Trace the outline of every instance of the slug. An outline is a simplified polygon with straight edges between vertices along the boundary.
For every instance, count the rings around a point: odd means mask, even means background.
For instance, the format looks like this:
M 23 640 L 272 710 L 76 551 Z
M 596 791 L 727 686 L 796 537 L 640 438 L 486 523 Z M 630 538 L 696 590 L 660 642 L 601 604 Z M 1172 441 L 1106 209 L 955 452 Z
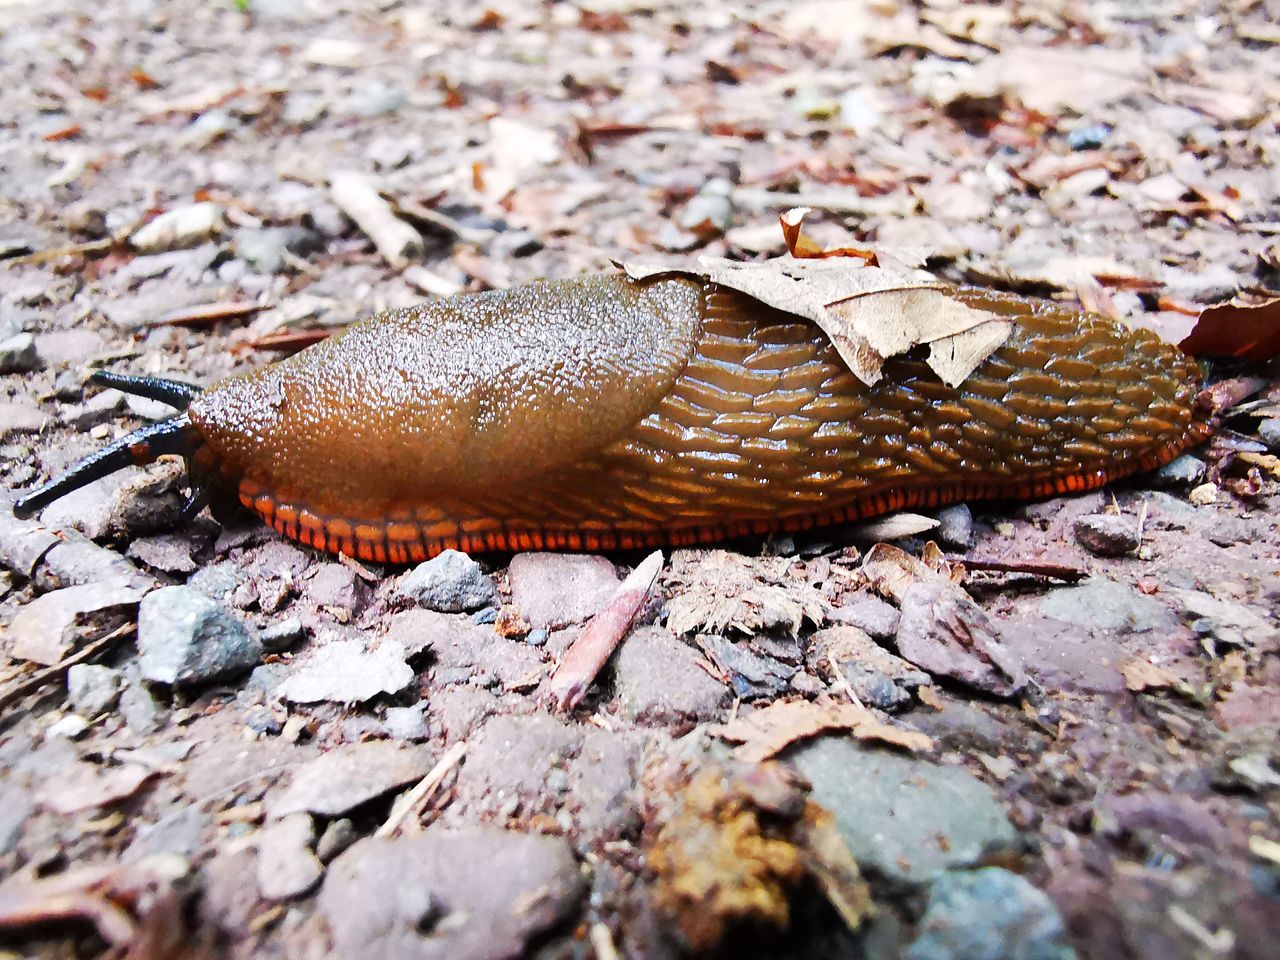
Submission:
M 1014 334 L 956 389 L 946 385 L 914 354 L 893 358 L 871 388 L 854 377 L 817 326 L 729 289 L 677 273 L 640 281 L 617 275 L 542 282 L 387 312 L 271 366 L 224 380 L 204 391 L 167 381 L 99 373 L 97 382 L 168 402 L 183 412 L 124 437 L 18 501 L 14 513 L 25 517 L 72 490 L 124 466 L 176 453 L 188 458 L 194 512 L 222 488 L 281 533 L 321 550 L 401 565 L 446 550 L 608 549 L 693 544 L 773 531 L 803 529 L 906 508 L 983 498 L 1029 498 L 1085 490 L 1168 461 L 1210 434 L 1210 416 L 1197 405 L 1198 367 L 1153 334 L 1022 298 L 973 290 L 954 291 L 964 303 L 1014 320 Z

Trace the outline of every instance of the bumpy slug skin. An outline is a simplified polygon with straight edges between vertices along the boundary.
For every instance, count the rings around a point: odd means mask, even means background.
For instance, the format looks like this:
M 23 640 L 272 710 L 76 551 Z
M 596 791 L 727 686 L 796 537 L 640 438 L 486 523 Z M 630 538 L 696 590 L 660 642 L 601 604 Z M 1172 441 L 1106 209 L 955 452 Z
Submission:
M 1016 321 L 1011 337 L 956 388 L 948 386 L 914 353 L 890 360 L 873 387 L 857 380 L 816 325 L 714 284 L 672 275 L 641 281 L 609 275 L 468 296 L 380 316 L 277 365 L 220 383 L 191 404 L 189 416 L 208 444 L 200 459 L 239 484 L 241 501 L 290 538 L 378 561 L 413 562 L 445 549 L 607 548 L 704 542 L 746 533 L 798 528 L 961 498 L 1039 496 L 1091 487 L 1164 462 L 1209 433 L 1206 417 L 1195 405 L 1199 377 L 1193 361 L 1151 334 L 1014 297 L 960 290 L 962 302 Z

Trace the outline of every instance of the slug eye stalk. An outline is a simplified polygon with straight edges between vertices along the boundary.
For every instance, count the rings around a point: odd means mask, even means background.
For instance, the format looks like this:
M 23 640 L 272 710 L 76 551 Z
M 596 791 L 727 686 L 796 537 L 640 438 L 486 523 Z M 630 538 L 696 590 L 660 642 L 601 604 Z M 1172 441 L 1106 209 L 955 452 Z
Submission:
M 89 382 L 102 386 L 117 389 L 124 393 L 162 402 L 172 406 L 179 410 L 185 410 L 193 399 L 199 396 L 202 392 L 200 388 L 192 385 L 154 377 L 125 375 L 105 370 L 99 370 L 90 375 Z
M 167 420 L 140 428 L 76 463 L 62 476 L 45 484 L 13 504 L 13 513 L 17 518 L 26 519 L 57 499 L 125 467 L 152 463 L 162 455 L 173 454 L 189 457 L 202 445 L 202 438 L 185 412 Z

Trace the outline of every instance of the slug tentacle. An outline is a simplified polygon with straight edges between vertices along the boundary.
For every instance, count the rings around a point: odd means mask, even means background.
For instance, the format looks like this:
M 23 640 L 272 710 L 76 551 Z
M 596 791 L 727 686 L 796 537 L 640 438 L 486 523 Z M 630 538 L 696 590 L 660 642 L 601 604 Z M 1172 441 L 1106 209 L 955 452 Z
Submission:
M 55 500 L 108 475 L 129 466 L 150 464 L 166 453 L 190 458 L 202 446 L 203 440 L 186 414 L 182 413 L 159 423 L 147 425 L 121 438 L 77 462 L 62 476 L 47 483 L 16 501 L 13 506 L 14 515 L 22 519 L 28 518 Z
M 199 387 L 179 382 L 155 377 L 126 375 L 100 369 L 90 376 L 89 381 L 94 384 L 119 390 L 125 393 L 165 403 L 179 410 L 185 410 L 193 399 L 201 395 L 202 391 Z

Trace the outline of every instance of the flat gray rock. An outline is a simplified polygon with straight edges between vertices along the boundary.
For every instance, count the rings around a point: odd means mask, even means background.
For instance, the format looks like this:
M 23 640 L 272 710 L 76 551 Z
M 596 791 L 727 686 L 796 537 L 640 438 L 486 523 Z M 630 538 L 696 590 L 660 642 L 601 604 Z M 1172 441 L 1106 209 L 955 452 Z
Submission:
M 334 956 L 376 957 L 382 960 L 504 960 L 521 956 L 534 938 L 572 915 L 585 890 L 572 850 L 562 838 L 518 833 L 490 827 L 473 827 L 455 831 L 433 828 L 419 837 L 390 839 L 370 838 L 358 842 L 332 862 L 317 902 L 332 934 Z
M 331 817 L 344 814 L 363 803 L 424 776 L 433 764 L 428 750 L 403 746 L 387 741 L 369 741 L 342 745 L 298 767 L 292 772 L 286 785 L 273 788 L 267 795 L 266 806 L 269 818 L 283 818 L 295 813 L 306 812 Z
M 363 702 L 381 694 L 395 694 L 413 682 L 415 673 L 405 660 L 405 651 L 399 643 L 385 639 L 374 650 L 366 650 L 359 640 L 329 640 L 310 654 L 279 687 L 278 694 L 293 703 L 312 703 L 324 701 L 343 703 Z
M 633 719 L 664 723 L 682 720 L 708 720 L 717 716 L 728 697 L 728 688 L 709 674 L 698 651 L 663 628 L 652 626 L 636 628 L 623 642 L 614 662 L 614 683 L 626 714 Z
M 1001 868 L 992 867 L 970 871 L 946 872 L 931 884 L 927 906 L 919 925 L 919 936 L 904 952 L 908 960 L 1074 960 L 1076 953 L 1064 943 L 1065 925 L 1050 898 L 1021 877 Z
M 787 757 L 813 785 L 812 797 L 834 815 L 840 831 L 859 865 L 903 882 L 925 883 L 945 870 L 977 864 L 986 854 L 1013 846 L 1018 837 L 992 790 L 965 771 L 877 748 L 865 748 L 848 738 L 822 737 L 788 753 Z
M 606 558 L 590 555 L 539 553 L 524 553 L 513 557 L 509 569 L 509 581 L 514 604 L 535 628 L 554 629 L 583 621 L 600 610 L 619 584 L 613 565 Z
M 10 651 L 12 656 L 45 665 L 56 663 L 69 653 L 90 630 L 100 631 L 109 619 L 130 614 L 143 598 L 147 588 L 129 580 L 114 580 L 53 590 L 34 599 L 18 612 L 9 625 L 8 634 L 12 644 Z
M 1040 609 L 1042 615 L 1097 630 L 1144 632 L 1149 630 L 1171 628 L 1178 622 L 1174 613 L 1158 600 L 1141 594 L 1127 586 L 1101 577 L 1094 577 L 1077 586 L 1059 588 L 1052 591 L 1041 600 Z

